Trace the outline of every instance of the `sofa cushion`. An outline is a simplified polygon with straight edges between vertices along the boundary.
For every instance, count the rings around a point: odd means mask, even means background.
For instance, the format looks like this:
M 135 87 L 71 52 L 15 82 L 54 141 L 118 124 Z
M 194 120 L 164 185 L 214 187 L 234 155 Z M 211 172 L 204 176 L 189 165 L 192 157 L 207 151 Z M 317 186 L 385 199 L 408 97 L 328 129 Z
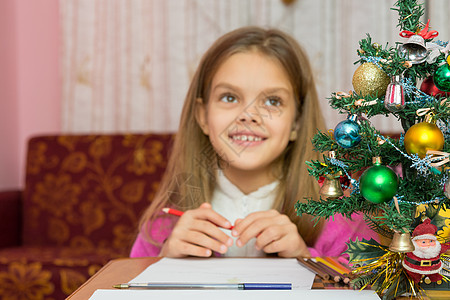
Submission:
M 28 149 L 25 190 L 23 204 L 23 245 L 28 246 L 62 246 L 80 249 L 102 249 L 111 248 L 127 255 L 135 236 L 140 216 L 152 200 L 165 169 L 172 138 L 172 134 L 134 134 L 124 135 L 67 135 L 41 136 L 30 139 Z
M 22 207 L 22 192 L 18 190 L 11 190 L 9 191 L 4 191 L 0 192 L 0 248 L 15 246 L 21 245 L 21 225 L 22 221 L 21 217 Z
M 53 299 L 64 299 L 73 292 L 83 283 L 111 259 L 115 259 L 122 256 L 122 255 L 109 249 L 93 249 L 61 247 L 14 247 L 0 250 L 0 294 L 2 299 L 50 299 L 49 296 Z

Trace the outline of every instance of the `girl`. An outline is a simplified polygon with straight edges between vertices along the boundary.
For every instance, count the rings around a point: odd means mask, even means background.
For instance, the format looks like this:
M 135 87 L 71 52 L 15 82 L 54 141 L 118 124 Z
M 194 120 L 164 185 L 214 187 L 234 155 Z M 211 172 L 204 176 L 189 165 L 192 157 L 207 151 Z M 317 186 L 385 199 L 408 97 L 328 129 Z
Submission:
M 214 253 L 226 256 L 260 256 L 273 253 L 283 257 L 305 257 L 321 255 L 339 255 L 345 248 L 345 242 L 355 237 L 356 227 L 367 239 L 369 231 L 360 230 L 365 226 L 361 218 L 355 217 L 352 223 L 339 218 L 324 224 L 323 220 L 315 224 L 311 216 L 298 217 L 293 205 L 305 196 L 318 198 L 318 183 L 307 173 L 305 160 L 318 159 L 319 154 L 313 151 L 311 139 L 318 129 L 324 129 L 311 68 L 305 53 L 291 37 L 277 30 L 266 30 L 255 27 L 244 27 L 231 32 L 218 39 L 204 55 L 194 76 L 184 104 L 180 124 L 166 172 L 157 195 L 142 217 L 140 226 L 141 230 L 132 248 L 131 256 L 157 256 L 178 257 L 191 256 L 208 257 Z M 166 206 L 186 211 L 180 218 L 164 215 L 160 212 Z

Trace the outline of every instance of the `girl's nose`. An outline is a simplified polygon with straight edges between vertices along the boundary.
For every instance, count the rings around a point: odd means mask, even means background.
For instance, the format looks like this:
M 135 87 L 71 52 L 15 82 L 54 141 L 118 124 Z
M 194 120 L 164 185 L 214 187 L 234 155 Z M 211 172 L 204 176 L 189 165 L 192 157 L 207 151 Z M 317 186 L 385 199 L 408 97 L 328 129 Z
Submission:
M 254 123 L 260 125 L 262 122 L 262 118 L 263 118 L 261 109 L 254 103 L 253 103 L 245 107 L 245 108 L 240 114 L 238 117 L 238 121 L 239 121 L 243 123 Z

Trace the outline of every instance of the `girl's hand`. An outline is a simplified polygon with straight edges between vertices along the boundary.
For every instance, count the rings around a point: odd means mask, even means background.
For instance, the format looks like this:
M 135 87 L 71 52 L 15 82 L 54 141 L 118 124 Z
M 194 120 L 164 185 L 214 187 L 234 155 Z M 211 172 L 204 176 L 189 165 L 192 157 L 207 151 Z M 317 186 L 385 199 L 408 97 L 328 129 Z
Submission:
M 255 246 L 258 250 L 262 249 L 266 253 L 277 253 L 281 257 L 310 257 L 309 251 L 305 243 L 299 233 L 296 226 L 286 215 L 282 214 L 275 210 L 264 211 L 252 213 L 243 219 L 236 220 L 232 235 L 238 238 L 236 242 L 237 247 L 241 247 L 247 243 L 251 238 L 256 238 Z
M 191 256 L 208 257 L 212 255 L 213 251 L 223 253 L 227 252 L 229 246 L 233 245 L 233 239 L 220 230 L 219 227 L 227 228 L 231 228 L 231 223 L 222 216 L 213 211 L 209 203 L 203 203 L 199 208 L 186 211 L 180 218 L 176 224 L 171 234 L 164 244 L 159 255 L 166 257 L 180 257 Z

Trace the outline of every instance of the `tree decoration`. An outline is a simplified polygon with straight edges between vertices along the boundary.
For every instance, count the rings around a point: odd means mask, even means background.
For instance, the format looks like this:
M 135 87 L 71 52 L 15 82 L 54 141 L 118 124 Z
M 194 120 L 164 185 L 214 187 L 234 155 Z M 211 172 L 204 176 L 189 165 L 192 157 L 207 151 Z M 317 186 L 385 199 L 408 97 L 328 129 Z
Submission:
M 393 238 L 389 246 L 389 250 L 396 252 L 404 253 L 413 251 L 414 249 L 414 245 L 413 245 L 411 240 L 411 236 L 409 232 L 405 232 L 395 231 L 393 237 Z
M 441 150 L 445 142 L 444 137 L 440 129 L 434 122 L 431 114 L 428 114 L 424 122 L 419 123 L 412 126 L 406 133 L 404 138 L 404 142 L 405 148 L 408 154 L 417 154 L 420 158 L 424 158 L 428 150 Z
M 360 178 L 360 191 L 363 197 L 367 200 L 376 204 L 380 204 L 392 199 L 396 193 L 398 188 L 398 180 L 397 176 L 393 170 L 385 166 L 381 165 L 381 157 L 374 157 L 373 160 L 374 165 L 363 172 Z
M 424 29 L 417 33 L 406 30 L 401 31 L 399 36 L 403 37 L 408 38 L 407 42 L 400 46 L 398 51 L 405 59 L 409 61 L 413 64 L 420 64 L 426 61 L 427 55 L 427 49 L 425 45 L 425 40 L 437 37 L 439 32 L 435 31 L 428 31 L 429 25 L 430 20 L 429 19 Z
M 414 251 L 407 253 L 402 262 L 402 264 L 410 278 L 412 278 L 415 283 L 419 283 L 424 276 L 427 283 L 441 281 L 443 277 L 439 272 L 442 270 L 441 254 L 450 249 L 450 244 L 443 244 L 442 246 L 436 237 L 437 226 L 431 224 L 431 220 L 427 218 L 424 222 L 415 228 L 412 235 L 412 240 L 415 247 Z
M 444 64 L 437 68 L 433 76 L 433 79 L 434 83 L 439 90 L 447 92 L 450 92 L 450 56 L 448 56 L 447 59 L 447 63 Z
M 340 172 L 327 174 L 323 177 L 325 178 L 321 187 L 319 191 L 319 194 L 323 196 L 327 199 L 335 199 L 339 198 L 343 196 L 343 191 L 341 185 L 340 180 L 339 180 L 342 174 L 341 170 Z M 334 159 L 335 157 L 335 152 L 333 151 L 329 151 L 328 154 L 328 158 L 330 159 Z
M 339 145 L 344 148 L 351 148 L 357 146 L 361 140 L 360 129 L 359 123 L 358 125 L 357 120 L 357 115 L 349 115 L 347 119 L 338 123 L 334 130 L 334 138 Z
M 351 182 L 347 175 L 340 175 L 338 181 L 339 179 L 339 181 L 342 191 L 344 191 L 349 187 Z M 319 185 L 322 187 L 325 181 L 325 176 L 320 176 L 318 180 Z
M 329 174 L 325 175 L 325 179 L 319 191 L 320 195 L 325 197 L 327 199 L 335 199 L 339 198 L 343 196 L 343 191 L 339 179 L 341 175 L 341 173 L 336 173 L 338 174 Z
M 421 82 L 420 90 L 428 95 L 438 98 L 443 97 L 449 97 L 450 95 L 450 93 L 443 91 L 436 87 L 433 80 L 433 76 L 428 76 L 428 77 L 424 79 L 422 83 Z
M 381 97 L 386 93 L 386 89 L 390 81 L 389 76 L 381 69 L 375 64 L 371 62 L 366 62 L 359 66 L 356 70 L 353 76 L 352 83 L 354 89 L 357 94 L 364 97 L 369 95 L 374 96 Z
M 385 107 L 385 108 L 392 112 L 397 112 L 405 108 L 405 96 L 403 87 L 401 83 L 402 76 L 398 75 L 392 77 L 391 81 L 392 82 L 388 85 L 384 103 Z
M 403 262 L 414 250 L 415 229 L 428 217 L 437 228 L 437 233 L 447 233 L 438 237 L 443 246 L 450 241 L 450 229 L 448 219 L 441 216 L 441 212 L 450 207 L 450 188 L 448 167 L 450 160 L 450 101 L 446 99 L 449 62 L 445 62 L 450 50 L 449 42 L 432 40 L 438 35 L 437 31 L 431 31 L 432 20 L 425 24 L 420 21 L 424 14 L 423 0 L 420 5 L 417 0 L 398 0 L 392 9 L 399 14 L 397 31 L 406 39 L 405 43 L 392 46 L 381 41 L 373 41 L 369 34 L 360 40 L 357 52 L 359 58 L 355 63 L 360 64 L 352 79 L 354 92 L 334 92 L 329 99 L 330 106 L 337 111 L 351 117 L 335 127 L 333 135 L 319 132 L 312 139 L 314 149 L 324 153 L 334 150 L 335 158 L 323 157 L 323 161 L 306 162 L 309 174 L 317 179 L 321 177 L 342 175 L 350 178 L 349 174 L 362 174 L 359 179 L 351 178 L 348 193 L 338 198 L 312 199 L 307 196 L 294 205 L 298 215 L 308 214 L 318 218 L 332 218 L 336 213 L 349 218 L 355 213 L 363 214 L 368 226 L 383 237 L 380 241 L 360 239 L 349 241 L 347 253 L 354 268 L 355 278 L 351 281 L 354 287 L 360 289 L 370 286 L 384 300 L 392 300 L 406 293 L 419 298 L 426 298 L 426 281 L 439 280 L 434 276 L 419 273 L 421 279 L 417 280 L 416 272 L 409 273 Z M 404 130 L 396 135 L 386 135 L 377 130 L 370 121 L 371 117 L 392 115 L 398 120 Z M 449 256 L 443 253 L 438 257 L 442 262 L 450 260 Z M 383 162 L 378 161 L 372 162 L 372 157 L 382 157 Z M 425 271 L 435 271 L 434 267 Z

